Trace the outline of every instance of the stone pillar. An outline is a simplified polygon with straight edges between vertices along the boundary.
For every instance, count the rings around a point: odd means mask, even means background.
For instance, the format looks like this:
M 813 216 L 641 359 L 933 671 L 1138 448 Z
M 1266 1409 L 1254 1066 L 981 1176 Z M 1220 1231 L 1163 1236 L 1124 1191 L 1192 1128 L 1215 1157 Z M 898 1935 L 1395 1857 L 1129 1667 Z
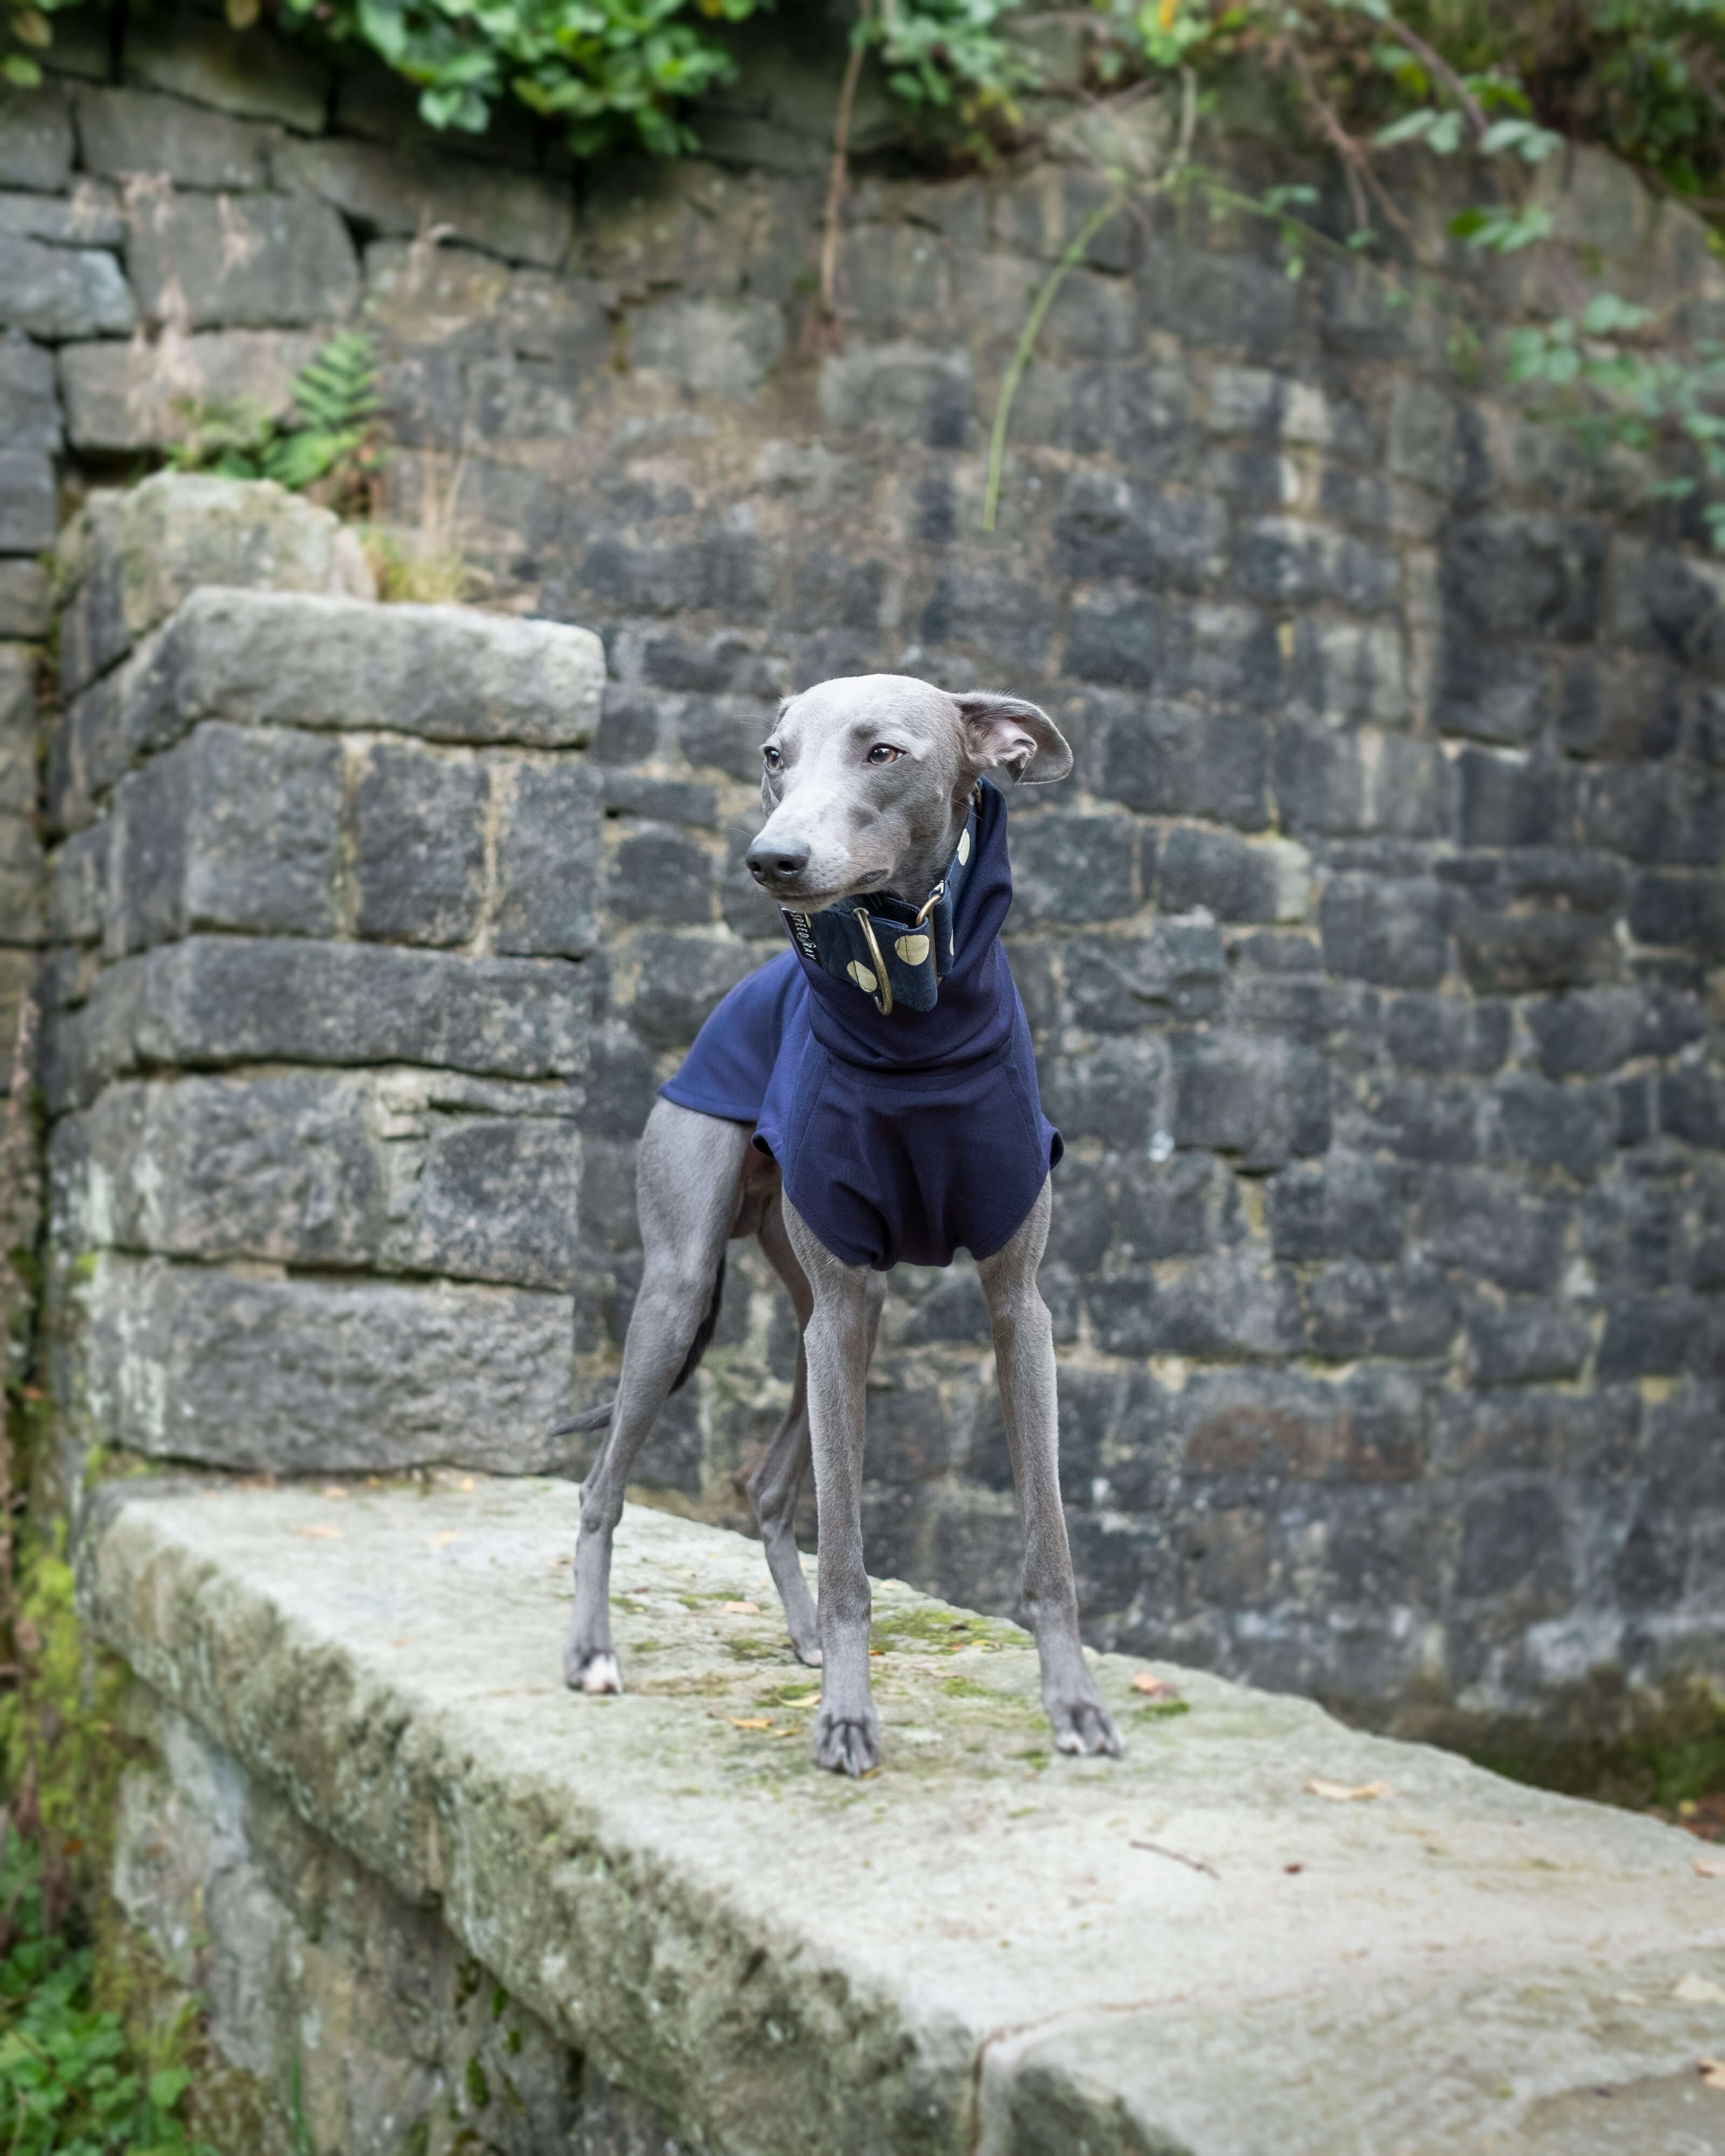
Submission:
M 47 972 L 54 1389 L 64 1438 L 226 1468 L 294 1472 L 397 1468 L 439 1460 L 509 1470 L 553 1464 L 547 1431 L 569 1399 L 571 1274 L 593 989 L 600 804 L 583 752 L 597 722 L 604 665 L 588 631 L 459 608 L 377 605 L 355 540 L 331 515 L 271 486 L 159 475 L 128 495 L 95 496 L 69 536 L 61 646 L 66 705 L 49 762 L 54 953 Z

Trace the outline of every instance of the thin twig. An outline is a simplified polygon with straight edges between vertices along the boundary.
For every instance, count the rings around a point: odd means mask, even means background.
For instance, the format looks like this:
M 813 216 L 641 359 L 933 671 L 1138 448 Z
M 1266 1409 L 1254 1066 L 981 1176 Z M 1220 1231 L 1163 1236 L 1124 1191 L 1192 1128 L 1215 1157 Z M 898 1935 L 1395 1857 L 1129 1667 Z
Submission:
M 1134 1839 L 1129 1844 L 1132 1848 L 1156 1854 L 1175 1861 L 1193 1870 L 1219 1881 L 1220 1874 L 1209 1864 L 1151 1841 Z
M 1370 220 L 1364 201 L 1364 189 L 1368 187 L 1387 217 L 1404 236 L 1412 239 L 1411 225 L 1380 182 L 1363 144 L 1346 130 L 1335 110 L 1318 88 L 1307 59 L 1296 43 L 1290 42 L 1288 49 L 1303 93 L 1317 116 L 1320 127 L 1341 159 L 1349 189 L 1357 230 L 1370 230 Z
M 1030 362 L 1040 329 L 1069 272 L 1081 263 L 1094 237 L 1133 197 L 1129 184 L 1117 184 L 1107 199 L 1090 213 L 1038 292 L 1002 381 L 991 431 L 982 523 L 985 533 L 995 529 L 1009 421 L 1019 383 Z M 1196 84 L 1192 70 L 1183 65 L 1181 124 L 1175 151 L 1166 170 L 1142 192 L 1147 196 L 1160 194 L 1175 183 L 1189 160 L 1196 117 Z
M 1440 79 L 1450 90 L 1478 136 L 1483 137 L 1489 126 L 1482 108 L 1460 74 L 1436 50 L 1392 13 L 1379 18 L 1420 61 L 1429 72 Z
M 820 262 L 820 300 L 824 322 L 830 326 L 837 324 L 836 283 L 840 234 L 840 213 L 849 182 L 849 145 L 855 100 L 866 47 L 863 28 L 872 20 L 873 0 L 860 0 L 857 29 L 853 34 L 840 89 L 835 119 L 833 155 L 829 169 Z

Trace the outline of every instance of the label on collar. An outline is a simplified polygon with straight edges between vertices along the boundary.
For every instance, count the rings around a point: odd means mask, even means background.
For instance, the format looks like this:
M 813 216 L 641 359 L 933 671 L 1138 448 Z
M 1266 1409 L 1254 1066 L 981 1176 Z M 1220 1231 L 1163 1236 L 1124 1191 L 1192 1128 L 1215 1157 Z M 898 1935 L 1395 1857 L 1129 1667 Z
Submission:
M 808 914 L 781 909 L 782 916 L 795 943 L 803 957 L 812 964 L 819 965 L 820 958 L 810 918 Z

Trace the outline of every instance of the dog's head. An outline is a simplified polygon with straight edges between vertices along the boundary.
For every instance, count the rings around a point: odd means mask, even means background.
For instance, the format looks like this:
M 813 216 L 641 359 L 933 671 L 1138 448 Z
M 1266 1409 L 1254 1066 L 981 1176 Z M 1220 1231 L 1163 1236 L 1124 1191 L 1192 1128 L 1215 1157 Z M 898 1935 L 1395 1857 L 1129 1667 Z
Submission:
M 943 870 L 957 839 L 971 788 L 983 771 L 1006 771 L 1016 783 L 1040 783 L 1064 778 L 1072 767 L 1071 750 L 1051 720 L 1034 704 L 995 692 L 947 693 L 910 676 L 880 674 L 826 680 L 785 701 L 763 748 L 762 797 L 768 819 L 745 858 L 753 876 L 776 901 L 803 911 L 819 911 L 849 897 L 887 888 L 917 899 Z

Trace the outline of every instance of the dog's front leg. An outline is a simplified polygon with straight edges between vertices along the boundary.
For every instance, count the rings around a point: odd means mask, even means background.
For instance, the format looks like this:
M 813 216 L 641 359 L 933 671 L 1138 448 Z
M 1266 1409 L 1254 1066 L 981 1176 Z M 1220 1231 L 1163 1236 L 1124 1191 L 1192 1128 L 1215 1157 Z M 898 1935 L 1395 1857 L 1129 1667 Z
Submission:
M 782 1209 L 791 1245 L 813 1291 L 813 1308 L 804 1334 L 810 1430 L 818 1511 L 818 1616 L 823 1682 L 815 1742 L 815 1763 L 829 1769 L 859 1776 L 879 1764 L 879 1723 L 870 1696 L 869 1660 L 870 1590 L 864 1558 L 860 1512 L 866 1374 L 886 1291 L 885 1276 L 868 1268 L 846 1265 L 827 1251 L 786 1198 Z
M 1025 1537 L 1024 1603 L 1038 1644 L 1044 1701 L 1059 1750 L 1120 1754 L 1121 1742 L 1101 1702 L 1081 1646 L 1074 1576 L 1060 1488 L 1056 1373 L 1050 1315 L 1036 1284 L 1051 1211 L 1050 1186 L 1045 1181 L 1034 1206 L 1009 1243 L 978 1267 L 990 1313 L 1004 1423 Z

